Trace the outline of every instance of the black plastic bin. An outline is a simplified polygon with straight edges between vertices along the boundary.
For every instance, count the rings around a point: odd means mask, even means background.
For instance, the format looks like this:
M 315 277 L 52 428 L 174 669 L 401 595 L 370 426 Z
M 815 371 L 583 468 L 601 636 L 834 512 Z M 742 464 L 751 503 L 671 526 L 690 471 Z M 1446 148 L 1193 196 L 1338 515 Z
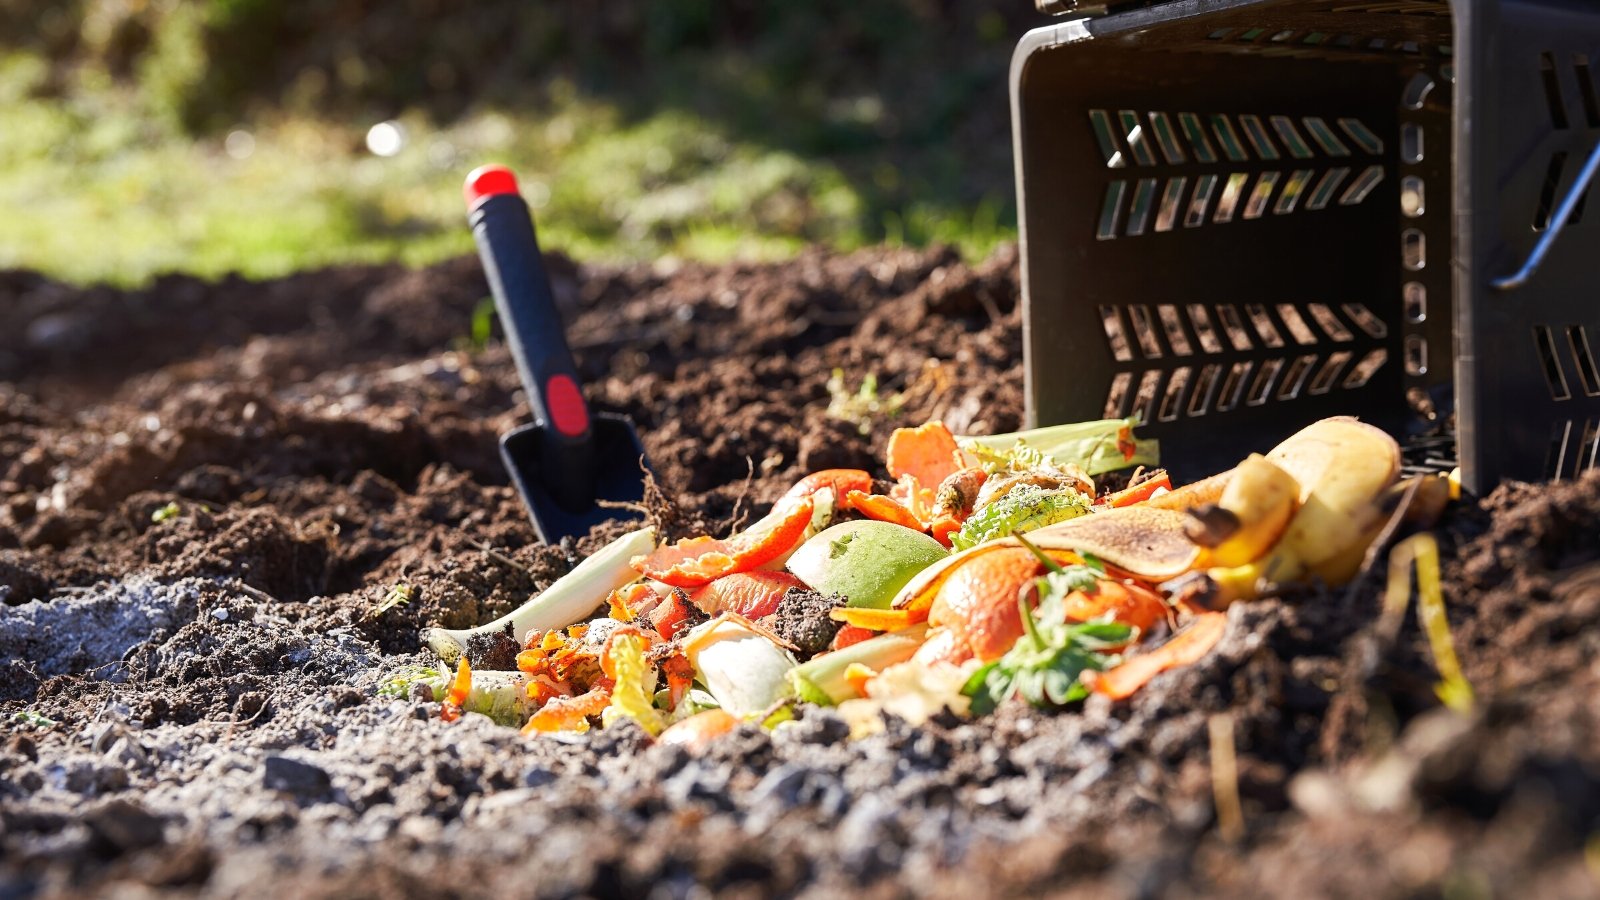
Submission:
M 1356 414 L 1406 439 L 1414 465 L 1439 469 L 1460 463 L 1466 488 L 1482 493 L 1502 479 L 1568 478 L 1595 465 L 1600 438 L 1600 378 L 1586 328 L 1600 328 L 1600 210 L 1585 213 L 1600 134 L 1600 0 L 1389 0 L 1180 0 L 1042 27 L 1025 35 L 1013 59 L 1011 87 L 1023 258 L 1028 414 L 1032 425 L 1138 413 L 1183 475 L 1214 471 L 1324 415 Z

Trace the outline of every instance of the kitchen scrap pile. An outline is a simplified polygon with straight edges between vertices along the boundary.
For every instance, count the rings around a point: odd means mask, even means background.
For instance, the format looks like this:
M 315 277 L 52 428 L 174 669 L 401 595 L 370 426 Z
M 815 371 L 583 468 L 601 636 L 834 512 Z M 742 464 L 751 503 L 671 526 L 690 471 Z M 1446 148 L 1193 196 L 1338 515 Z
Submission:
M 838 706 L 857 734 L 881 730 L 883 712 L 920 725 L 937 713 L 988 713 L 1014 696 L 1043 709 L 1064 706 L 1096 692 L 1124 700 L 1161 672 L 1201 659 L 1224 636 L 1227 605 L 1303 580 L 1341 588 L 1373 558 L 1378 537 L 1433 526 L 1451 497 L 1453 482 L 1445 475 L 1400 478 L 1400 449 L 1392 437 L 1350 418 L 1317 421 L 1272 449 L 1211 478 L 1174 490 L 1164 471 L 1139 468 L 1120 491 L 1097 493 L 1094 476 L 1155 460 L 1157 449 L 1133 437 L 1134 421 L 1111 420 L 959 441 L 940 421 L 895 430 L 889 441 L 885 492 L 865 469 L 832 469 L 811 473 L 792 487 L 764 519 L 724 540 L 701 534 L 658 546 L 651 525 L 622 536 L 514 612 L 471 631 L 432 630 L 427 637 L 447 666 L 411 668 L 383 684 L 388 695 L 437 699 L 447 721 L 474 711 L 532 734 L 632 723 L 661 740 L 700 748 L 746 721 L 777 729 L 796 719 L 796 703 Z M 1459 671 L 1443 631 L 1438 644 L 1447 681 Z M 1437 597 L 1437 554 L 1426 558 L 1425 593 Z M 515 672 L 484 670 L 485 662 L 515 659 Z M 605 615 L 585 618 L 604 598 Z

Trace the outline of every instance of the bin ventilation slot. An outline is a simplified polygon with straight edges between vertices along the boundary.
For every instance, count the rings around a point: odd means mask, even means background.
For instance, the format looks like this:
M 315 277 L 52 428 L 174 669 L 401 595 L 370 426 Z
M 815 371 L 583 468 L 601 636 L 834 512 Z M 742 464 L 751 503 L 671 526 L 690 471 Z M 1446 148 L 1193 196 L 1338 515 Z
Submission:
M 1217 155 L 1204 129 L 1199 116 L 1193 113 L 1179 113 L 1179 120 L 1183 133 L 1187 139 L 1197 161 L 1203 164 L 1212 164 L 1218 161 Z
M 1278 399 L 1283 401 L 1292 400 L 1300 395 L 1315 366 L 1322 358 L 1317 354 L 1306 354 L 1297 357 L 1291 362 L 1287 371 L 1284 376 L 1278 395 Z
M 1408 110 L 1419 110 L 1423 108 L 1429 95 L 1436 86 L 1434 80 L 1425 73 L 1416 73 L 1408 84 L 1403 94 L 1402 105 Z
M 1545 52 L 1541 54 L 1541 67 L 1545 92 L 1553 127 L 1558 130 L 1566 130 L 1569 126 L 1569 120 L 1553 53 Z
M 1114 376 L 1103 413 L 1103 418 L 1121 418 L 1126 415 L 1125 406 L 1132 380 L 1132 372 L 1119 372 Z
M 1270 138 L 1259 116 L 1247 114 L 1238 116 L 1250 144 L 1260 159 L 1267 161 L 1276 161 L 1280 158 L 1280 154 Z
M 1584 472 L 1594 469 L 1600 456 L 1600 419 L 1577 419 L 1556 421 L 1552 427 L 1549 452 L 1545 469 L 1545 476 L 1559 482 L 1567 477 L 1579 478 Z
M 1202 304 L 1190 304 L 1187 308 L 1189 319 L 1203 353 L 1216 354 L 1223 352 L 1223 346 L 1213 325 L 1207 307 Z
M 1139 180 L 1136 185 L 1127 221 L 1127 236 L 1139 236 L 1145 233 L 1154 207 L 1158 180 L 1153 178 Z
M 1336 157 L 1346 157 L 1351 155 L 1350 149 L 1327 124 L 1325 120 L 1319 117 L 1306 117 L 1303 121 L 1312 137 L 1326 155 Z
M 1413 122 L 1408 122 L 1402 125 L 1401 134 L 1401 155 L 1404 162 L 1411 164 L 1421 163 L 1425 158 L 1425 144 L 1423 128 L 1418 124 Z
M 1157 312 L 1167 339 L 1168 345 L 1176 356 L 1193 356 L 1193 349 L 1183 328 L 1178 307 L 1167 304 L 1157 305 Z
M 1141 421 L 1149 422 L 1153 420 L 1154 407 L 1157 396 L 1162 374 L 1162 370 L 1148 370 L 1142 374 L 1132 409 L 1123 415 L 1137 415 Z
M 1129 307 L 1129 313 L 1135 337 L 1145 358 L 1150 359 L 1159 359 L 1164 356 L 1147 305 L 1137 304 Z
M 1409 271 L 1422 271 L 1426 266 L 1426 239 L 1424 233 L 1419 229 L 1406 229 L 1402 234 L 1402 262 Z
M 1218 315 L 1234 349 L 1241 352 L 1253 349 L 1253 344 L 1248 332 L 1244 326 L 1235 307 L 1231 304 L 1222 304 L 1217 307 Z
M 1418 334 L 1413 334 L 1405 336 L 1404 345 L 1404 361 L 1406 374 L 1412 376 L 1419 376 L 1426 375 L 1428 371 L 1428 345 L 1425 337 Z
M 1426 190 L 1424 180 L 1417 176 L 1406 176 L 1401 182 L 1401 205 L 1402 213 L 1409 218 L 1416 218 L 1422 216 L 1426 210 Z
M 1223 365 L 1215 363 L 1202 366 L 1192 392 L 1187 415 L 1194 417 L 1205 415 L 1208 411 L 1219 383 Z
M 1264 360 L 1252 383 L 1245 401 L 1248 406 L 1259 406 L 1265 404 L 1271 395 L 1279 374 L 1284 367 L 1285 362 L 1284 358 L 1278 357 Z
M 1574 69 L 1578 82 L 1588 125 L 1590 129 L 1600 128 L 1600 99 L 1597 95 L 1590 67 L 1588 56 L 1584 54 L 1574 54 Z
M 1384 153 L 1384 143 L 1377 135 L 1358 119 L 1346 117 L 1338 119 L 1338 124 L 1355 143 L 1367 154 L 1376 156 Z
M 1312 303 L 1308 305 L 1308 310 L 1321 328 L 1331 339 L 1337 342 L 1348 342 L 1354 339 L 1354 335 L 1338 317 L 1328 305 L 1320 303 Z
M 1359 388 L 1367 384 L 1376 373 L 1387 361 L 1387 350 L 1383 348 L 1378 348 L 1368 352 L 1352 370 L 1343 383 L 1343 387 L 1347 389 Z
M 1339 201 L 1340 205 L 1347 206 L 1358 205 L 1366 200 L 1382 181 L 1384 176 L 1384 168 L 1380 165 L 1372 165 L 1362 172 L 1351 184 L 1341 197 Z
M 1111 306 L 1100 306 L 1103 325 L 1113 357 L 1117 362 L 1127 362 L 1133 360 L 1133 354 L 1118 308 Z
M 1598 373 L 1584 326 L 1575 325 L 1566 327 L 1568 342 L 1572 350 L 1580 382 L 1585 394 L 1591 397 L 1600 396 L 1600 373 Z
M 1318 343 L 1318 337 L 1300 314 L 1299 310 L 1292 304 L 1277 304 L 1276 309 L 1291 337 L 1300 345 L 1313 345 Z
M 1274 214 L 1281 215 L 1292 213 L 1296 208 L 1307 186 L 1314 175 L 1314 170 L 1306 169 L 1293 172 L 1283 188 L 1273 209 Z
M 1109 113 L 1102 110 L 1092 110 L 1090 114 L 1091 122 L 1097 141 L 1108 168 L 1124 168 L 1126 163 L 1114 133 Z
M 1317 154 L 1306 142 L 1289 117 L 1280 115 L 1271 117 L 1271 122 L 1275 131 L 1291 156 L 1296 159 L 1311 159 Z
M 1404 304 L 1404 313 L 1407 321 L 1413 324 L 1421 324 L 1427 320 L 1427 291 L 1425 285 L 1417 282 L 1408 282 L 1403 288 Z
M 1229 175 L 1221 196 L 1218 202 L 1213 219 L 1214 223 L 1225 224 L 1233 221 L 1246 184 L 1249 179 L 1248 173 L 1235 173 Z
M 1213 174 L 1199 176 L 1184 223 L 1186 228 L 1199 227 L 1205 223 L 1211 200 L 1215 192 L 1220 177 Z
M 1265 306 L 1254 304 L 1246 304 L 1245 310 L 1256 332 L 1264 346 L 1276 349 L 1284 346 L 1284 341 L 1269 315 Z
M 1326 172 L 1318 182 L 1306 204 L 1306 208 L 1311 211 L 1322 210 L 1328 206 L 1343 183 L 1349 176 L 1352 170 L 1347 167 L 1336 167 Z
M 1243 211 L 1243 217 L 1247 220 L 1259 219 L 1264 213 L 1281 176 L 1281 172 L 1269 171 L 1260 174 Z
M 1353 352 L 1342 350 L 1331 353 L 1312 381 L 1309 387 L 1309 392 L 1314 395 L 1319 395 L 1329 393 L 1335 385 L 1339 376 L 1353 357 Z
M 1168 180 L 1163 191 L 1155 222 L 1155 231 L 1160 232 L 1170 231 L 1175 227 L 1188 179 L 1180 176 Z
M 1355 324 L 1371 337 L 1378 340 L 1386 339 L 1388 332 L 1387 327 L 1383 320 L 1373 313 L 1363 304 L 1354 303 L 1342 305 L 1341 309 Z
M 1172 371 L 1155 417 L 1156 421 L 1168 422 L 1177 420 L 1182 412 L 1182 401 L 1192 370 L 1186 365 Z
M 1108 184 L 1097 230 L 1097 239 L 1104 240 L 1115 238 L 1118 234 L 1122 202 L 1127 183 L 1120 181 L 1114 181 Z
M 1543 231 L 1549 227 L 1556 203 L 1556 197 L 1563 181 L 1568 154 L 1562 151 L 1556 151 L 1552 156 L 1541 191 L 1539 205 L 1536 211 L 1533 225 L 1534 231 Z M 1580 224 L 1583 220 L 1590 188 L 1586 186 L 1566 223 L 1568 227 Z
M 1571 393 L 1559 360 L 1551 329 L 1544 325 L 1537 325 L 1532 329 L 1537 352 L 1553 399 L 1557 401 L 1564 401 L 1570 399 Z
M 1216 409 L 1220 412 L 1230 411 L 1238 406 L 1242 397 L 1243 390 L 1254 367 L 1254 363 L 1246 361 L 1233 363 L 1224 381 L 1217 400 Z
M 1149 118 L 1157 143 L 1161 149 L 1165 161 L 1170 165 L 1181 165 L 1185 163 L 1187 158 L 1174 131 L 1169 117 L 1165 113 L 1151 112 Z
M 1150 149 L 1150 142 L 1138 113 L 1132 110 L 1121 110 L 1118 115 L 1122 130 L 1136 163 L 1142 166 L 1156 165 L 1155 153 Z

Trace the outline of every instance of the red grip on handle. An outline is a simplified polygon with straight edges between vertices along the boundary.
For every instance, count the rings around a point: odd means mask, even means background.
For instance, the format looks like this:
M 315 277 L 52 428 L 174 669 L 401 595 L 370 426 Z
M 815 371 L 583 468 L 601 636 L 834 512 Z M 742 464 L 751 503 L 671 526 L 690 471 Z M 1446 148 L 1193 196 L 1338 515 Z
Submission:
M 463 192 L 469 210 L 488 197 L 501 194 L 519 194 L 519 188 L 514 174 L 511 169 L 502 165 L 492 164 L 481 166 L 470 173 L 465 182 Z
M 568 375 L 558 374 L 551 377 L 546 384 L 547 411 L 553 426 L 562 434 L 571 437 L 582 435 L 589 428 L 589 416 L 585 402 L 575 381 Z

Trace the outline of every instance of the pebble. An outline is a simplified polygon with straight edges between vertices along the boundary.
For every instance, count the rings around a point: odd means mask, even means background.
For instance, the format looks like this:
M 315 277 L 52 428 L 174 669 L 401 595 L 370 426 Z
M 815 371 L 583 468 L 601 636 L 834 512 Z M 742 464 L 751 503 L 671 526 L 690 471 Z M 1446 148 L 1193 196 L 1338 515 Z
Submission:
M 125 735 L 116 740 L 106 752 L 105 756 L 109 761 L 118 763 L 128 768 L 143 769 L 148 763 L 148 757 L 143 747 Z
M 266 757 L 263 763 L 263 786 L 269 790 L 281 791 L 303 797 L 319 796 L 328 792 L 331 787 L 331 778 L 325 770 L 316 765 L 288 757 L 275 755 Z
M 84 821 L 98 842 L 117 853 L 122 853 L 154 846 L 164 842 L 164 821 L 134 801 L 116 797 L 88 811 L 84 816 Z

